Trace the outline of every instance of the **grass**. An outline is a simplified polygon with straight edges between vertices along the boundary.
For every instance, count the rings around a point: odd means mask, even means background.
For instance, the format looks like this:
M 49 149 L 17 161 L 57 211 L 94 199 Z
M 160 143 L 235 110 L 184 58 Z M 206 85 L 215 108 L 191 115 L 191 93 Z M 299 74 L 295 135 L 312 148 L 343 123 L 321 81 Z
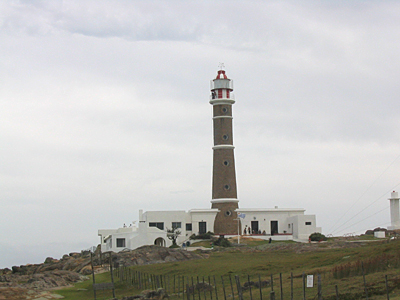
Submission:
M 342 299 L 358 299 L 364 297 L 363 278 L 361 274 L 340 278 L 334 275 L 334 270 L 340 268 L 353 267 L 357 262 L 369 260 L 373 263 L 379 265 L 384 258 L 400 256 L 400 241 L 393 241 L 389 243 L 377 242 L 370 242 L 359 245 L 353 245 L 343 248 L 333 248 L 334 241 L 312 245 L 312 251 L 306 251 L 297 244 L 281 242 L 268 243 L 252 241 L 252 248 L 244 252 L 238 248 L 230 248 L 220 252 L 210 252 L 209 258 L 200 260 L 137 266 L 131 269 L 131 273 L 138 272 L 164 276 L 164 281 L 169 282 L 170 299 L 183 299 L 181 295 L 173 295 L 172 286 L 174 275 L 176 283 L 179 276 L 184 276 L 185 280 L 193 278 L 194 282 L 203 280 L 208 281 L 209 275 L 212 282 L 216 278 L 220 299 L 223 299 L 223 292 L 221 284 L 221 276 L 223 276 L 225 286 L 229 281 L 229 275 L 233 281 L 236 275 L 240 275 L 241 285 L 248 280 L 248 275 L 252 281 L 265 280 L 271 280 L 272 273 L 276 295 L 276 299 L 280 299 L 280 272 L 282 275 L 283 299 L 290 299 L 290 283 L 291 273 L 294 277 L 294 289 L 295 299 L 302 299 L 302 274 L 314 275 L 315 286 L 306 290 L 307 298 L 314 298 L 317 293 L 317 274 L 321 274 L 323 299 L 335 299 L 335 285 L 337 285 Z M 390 265 L 390 260 L 386 265 L 386 270 L 382 271 L 377 269 L 366 274 L 366 279 L 370 299 L 385 299 L 385 275 L 388 275 L 389 285 L 392 289 L 391 299 L 400 299 L 400 270 L 397 264 Z M 93 299 L 92 280 L 77 284 L 72 288 L 56 291 L 67 299 Z M 116 294 L 117 298 L 124 296 L 137 294 L 141 291 L 137 287 L 129 286 L 116 279 L 118 283 Z M 96 282 L 110 282 L 110 277 L 109 273 L 96 275 Z M 271 286 L 262 289 L 264 299 L 268 298 Z M 252 296 L 254 300 L 259 299 L 259 290 L 252 289 Z M 250 299 L 250 289 L 244 292 L 244 299 Z M 105 291 L 104 299 L 111 298 L 111 291 Z

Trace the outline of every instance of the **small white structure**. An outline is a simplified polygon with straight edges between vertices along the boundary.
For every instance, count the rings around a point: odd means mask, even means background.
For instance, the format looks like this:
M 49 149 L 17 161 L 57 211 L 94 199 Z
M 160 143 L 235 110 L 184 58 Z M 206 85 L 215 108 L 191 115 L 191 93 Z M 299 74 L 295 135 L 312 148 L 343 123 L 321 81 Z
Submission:
M 393 191 L 391 194 L 391 198 L 389 198 L 390 202 L 391 225 L 391 226 L 388 227 L 389 230 L 393 230 L 400 229 L 400 219 L 399 200 L 400 199 L 398 193 L 398 192 Z
M 194 209 L 187 211 L 146 211 L 148 212 L 139 211 L 139 223 L 137 227 L 135 223 L 129 227 L 124 227 L 116 229 L 103 229 L 97 230 L 101 240 L 101 250 L 118 252 L 127 249 L 135 249 L 144 245 L 151 245 L 168 246 L 172 245 L 172 241 L 167 238 L 167 229 L 178 228 L 181 232 L 177 239 L 177 244 L 181 245 L 189 240 L 189 237 L 193 234 L 199 234 L 214 230 L 214 221 L 219 209 Z M 307 241 L 310 234 L 316 232 L 321 232 L 321 228 L 316 227 L 316 219 L 315 215 L 304 215 L 305 209 L 284 209 L 275 207 L 271 209 L 248 209 L 240 208 L 237 211 L 241 217 L 236 222 L 241 222 L 242 234 L 250 235 L 256 238 L 264 239 L 283 240 L 293 240 L 303 242 Z
M 374 237 L 377 238 L 385 238 L 385 231 L 375 231 L 374 233 Z

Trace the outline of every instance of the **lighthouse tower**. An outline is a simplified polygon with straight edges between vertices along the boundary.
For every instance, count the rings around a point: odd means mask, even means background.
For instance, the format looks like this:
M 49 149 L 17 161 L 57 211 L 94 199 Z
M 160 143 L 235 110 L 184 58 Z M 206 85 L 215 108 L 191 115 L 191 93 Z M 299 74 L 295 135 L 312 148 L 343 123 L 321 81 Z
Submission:
M 391 226 L 388 227 L 389 230 L 393 230 L 400 229 L 400 220 L 399 201 L 399 197 L 398 192 L 393 191 L 391 194 L 391 198 L 389 198 L 390 202 L 391 225 Z
M 216 216 L 214 224 L 214 233 L 221 235 L 234 235 L 238 234 L 238 218 L 236 210 L 238 205 L 234 155 L 233 136 L 233 127 L 232 106 L 235 102 L 233 93 L 233 81 L 227 77 L 222 67 L 218 72 L 216 78 L 211 81 L 211 91 L 210 102 L 213 106 L 213 132 L 214 130 L 213 165 L 212 196 L 212 207 L 219 210 Z

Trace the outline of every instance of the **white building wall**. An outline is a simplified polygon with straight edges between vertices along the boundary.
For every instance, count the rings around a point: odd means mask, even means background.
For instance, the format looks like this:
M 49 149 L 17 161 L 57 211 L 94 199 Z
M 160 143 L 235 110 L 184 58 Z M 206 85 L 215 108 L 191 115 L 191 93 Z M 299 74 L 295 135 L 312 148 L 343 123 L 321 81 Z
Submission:
M 291 228 L 289 228 L 289 223 L 288 219 L 293 216 L 298 215 L 304 215 L 304 209 L 284 209 L 277 208 L 273 209 L 238 209 L 237 211 L 246 215 L 242 222 L 242 235 L 245 227 L 254 229 L 251 222 L 258 222 L 258 227 L 262 234 L 265 230 L 266 235 L 271 235 L 271 221 L 278 221 L 278 234 L 292 233 Z
M 301 241 L 307 241 L 309 238 L 310 234 L 317 232 L 321 232 L 321 228 L 317 227 L 316 226 L 316 219 L 315 215 L 298 215 L 292 217 L 288 219 L 288 221 L 291 225 L 293 231 L 293 235 L 294 239 Z
M 209 232 L 214 232 L 214 222 L 217 212 L 218 214 L 218 209 L 212 209 L 196 210 L 194 209 L 189 211 L 189 213 L 191 217 L 192 228 L 192 232 L 190 233 L 198 235 L 199 233 L 199 223 L 202 222 L 206 222 L 206 232 L 211 231 Z
M 124 249 L 135 249 L 144 245 L 154 245 L 156 241 L 161 241 L 161 245 L 168 247 L 172 245 L 172 241 L 167 238 L 167 229 L 171 229 L 174 222 L 181 222 L 181 233 L 177 240 L 177 244 L 180 245 L 188 240 L 191 234 L 199 234 L 199 222 L 206 222 L 206 232 L 210 231 L 214 232 L 214 221 L 219 209 L 194 209 L 189 211 L 149 211 L 144 213 L 139 210 L 139 226 L 126 227 L 115 229 L 102 229 L 98 231 L 101 241 L 101 248 L 103 252 L 110 251 L 118 252 Z M 285 209 L 275 208 L 273 209 L 238 209 L 237 211 L 246 215 L 244 219 L 241 219 L 242 233 L 245 227 L 249 228 L 253 228 L 254 222 L 258 222 L 258 227 L 262 234 L 265 230 L 266 235 L 265 238 L 271 236 L 271 221 L 278 221 L 278 233 L 272 238 L 285 240 L 290 239 L 301 241 L 307 241 L 310 234 L 316 232 L 321 232 L 321 228 L 316 227 L 316 220 L 315 215 L 304 215 L 304 209 Z M 156 227 L 149 227 L 150 223 L 163 223 L 163 230 Z M 117 239 L 125 239 L 125 247 L 117 247 Z M 191 224 L 193 230 L 186 230 L 186 224 Z

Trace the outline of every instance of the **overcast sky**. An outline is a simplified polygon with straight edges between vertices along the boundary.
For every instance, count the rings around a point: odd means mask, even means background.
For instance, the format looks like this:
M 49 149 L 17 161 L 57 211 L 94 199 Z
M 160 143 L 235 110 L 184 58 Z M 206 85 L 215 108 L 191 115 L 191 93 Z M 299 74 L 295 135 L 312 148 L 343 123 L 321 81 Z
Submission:
M 390 225 L 389 204 L 390 190 L 400 190 L 400 122 L 399 118 L 400 70 L 400 1 L 133 1 L 79 0 L 17 1 L 5 0 L 0 4 L 0 267 L 41 262 L 48 256 L 58 258 L 67 253 L 88 248 L 99 243 L 97 229 L 115 228 L 138 219 L 138 210 L 182 210 L 211 207 L 212 143 L 212 107 L 209 103 L 209 81 L 215 77 L 220 61 L 225 64 L 228 77 L 234 80 L 234 138 L 239 206 L 245 208 L 305 208 L 307 214 L 315 214 L 324 234 L 342 235 Z

